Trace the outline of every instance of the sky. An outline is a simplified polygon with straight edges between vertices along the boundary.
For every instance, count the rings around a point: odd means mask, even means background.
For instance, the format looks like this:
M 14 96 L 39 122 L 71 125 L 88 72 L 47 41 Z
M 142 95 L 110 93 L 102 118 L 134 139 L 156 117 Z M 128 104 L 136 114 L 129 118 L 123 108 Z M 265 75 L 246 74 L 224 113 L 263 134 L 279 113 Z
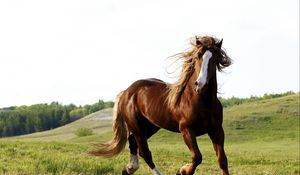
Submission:
M 158 78 L 171 83 L 176 81 L 176 76 L 168 73 L 172 67 L 168 57 L 175 54 L 186 50 L 189 46 L 189 39 L 197 35 L 210 35 L 223 39 L 223 46 L 234 61 L 233 65 L 225 69 L 225 73 L 218 73 L 219 95 L 226 98 L 231 97 L 249 97 L 253 95 L 259 96 L 265 93 L 279 93 L 289 91 L 299 92 L 299 0 L 226 0 L 212 0 L 208 1 L 200 0 L 125 0 L 53 0 L 49 1 L 41 0 L 0 0 L 0 107 L 27 105 L 57 101 L 63 104 L 73 103 L 77 105 L 91 104 L 96 102 L 100 99 L 113 100 L 117 94 L 138 79 L 151 78 Z

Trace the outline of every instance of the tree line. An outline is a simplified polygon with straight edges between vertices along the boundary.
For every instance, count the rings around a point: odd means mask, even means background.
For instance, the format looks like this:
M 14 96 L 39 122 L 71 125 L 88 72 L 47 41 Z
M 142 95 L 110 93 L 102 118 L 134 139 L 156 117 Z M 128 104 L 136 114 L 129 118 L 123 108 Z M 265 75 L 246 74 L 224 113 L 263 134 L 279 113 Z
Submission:
M 224 99 L 226 98 L 219 97 L 219 99 L 224 107 L 228 107 L 236 105 L 239 105 L 244 103 L 253 102 L 261 100 L 276 98 L 285 96 L 295 94 L 293 91 L 288 91 L 284 93 L 271 93 L 269 94 L 267 93 L 262 96 L 252 96 L 249 98 L 243 98 L 233 97 Z
M 114 103 L 112 101 L 104 102 L 103 100 L 99 100 L 98 102 L 91 105 L 77 106 L 73 104 L 65 105 L 60 104 L 57 102 L 53 102 L 49 104 L 37 104 L 29 106 L 21 106 L 17 107 L 15 106 L 4 108 L 0 108 L 0 137 L 14 136 L 19 135 L 27 134 L 52 129 L 62 126 L 78 119 L 82 117 L 102 109 L 107 108 L 113 107 Z

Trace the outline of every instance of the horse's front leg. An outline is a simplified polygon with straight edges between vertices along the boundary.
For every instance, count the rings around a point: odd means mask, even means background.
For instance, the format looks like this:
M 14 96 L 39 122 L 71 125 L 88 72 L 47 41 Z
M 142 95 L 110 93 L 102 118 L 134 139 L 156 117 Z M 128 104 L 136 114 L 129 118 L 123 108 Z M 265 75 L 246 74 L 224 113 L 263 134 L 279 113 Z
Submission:
M 220 128 L 217 128 L 213 131 L 208 133 L 210 138 L 211 138 L 213 145 L 215 151 L 217 156 L 219 165 L 222 170 L 222 175 L 229 175 L 228 167 L 228 163 L 226 155 L 224 149 L 224 131 L 222 127 L 218 127 Z
M 180 126 L 180 131 L 182 134 L 185 142 L 191 152 L 192 156 L 192 164 L 188 164 L 181 167 L 179 171 L 178 170 L 177 175 L 190 175 L 194 174 L 196 168 L 202 161 L 202 156 L 197 144 L 196 137 L 192 130 L 191 131 L 188 127 L 182 126 Z

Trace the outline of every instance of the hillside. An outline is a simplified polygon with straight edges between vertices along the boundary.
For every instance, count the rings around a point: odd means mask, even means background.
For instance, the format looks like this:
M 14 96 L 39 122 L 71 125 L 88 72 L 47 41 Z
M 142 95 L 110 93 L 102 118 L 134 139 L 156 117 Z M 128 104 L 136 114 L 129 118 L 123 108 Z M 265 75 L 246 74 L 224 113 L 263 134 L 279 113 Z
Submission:
M 260 100 L 256 102 L 247 103 L 227 108 L 224 111 L 224 128 L 228 131 L 227 138 L 232 140 L 233 138 L 241 140 L 242 139 L 261 139 L 271 141 L 278 139 L 299 138 L 299 129 L 300 119 L 299 121 L 300 112 L 299 93 L 297 94 L 291 95 L 283 97 L 264 100 Z M 243 134 L 243 138 L 242 136 L 238 134 Z
M 278 98 L 264 100 L 260 100 L 230 107 L 224 108 L 224 128 L 228 131 L 227 135 L 233 136 L 228 138 L 239 137 L 237 134 L 249 131 L 255 132 L 250 136 L 254 137 L 254 133 L 263 131 L 260 136 L 268 137 L 269 132 L 275 132 L 285 133 L 291 130 L 294 130 L 298 128 L 299 120 L 299 92 L 298 94 L 290 95 Z M 106 109 L 93 113 L 74 122 L 52 130 L 41 132 L 20 136 L 10 138 L 10 139 L 25 140 L 61 141 L 65 141 L 76 138 L 75 131 L 79 128 L 91 128 L 95 133 L 100 134 L 111 131 L 111 124 L 112 108 Z M 270 136 L 274 137 L 277 136 L 273 134 Z
M 66 141 L 77 137 L 75 134 L 76 130 L 80 128 L 87 128 L 91 129 L 96 133 L 100 134 L 111 130 L 111 116 L 112 110 L 110 107 L 109 109 L 105 109 L 91 114 L 76 121 L 61 127 L 51 130 L 25 135 L 8 138 L 9 139 L 17 140 L 38 141 Z
M 229 169 L 231 174 L 242 175 L 254 175 L 262 174 L 266 175 L 281 174 L 291 174 L 300 175 L 299 162 L 300 162 L 299 127 L 300 106 L 299 93 L 283 97 L 256 101 L 233 106 L 224 109 L 224 128 L 226 137 L 225 148 L 229 161 Z M 104 120 L 104 118 L 108 119 L 111 114 L 111 108 L 92 114 L 66 126 L 49 131 L 5 139 L 0 139 L 0 174 L 99 174 L 112 175 L 119 174 L 123 167 L 128 162 L 129 156 L 129 151 L 127 147 L 122 154 L 115 158 L 109 160 L 97 157 L 91 157 L 87 155 L 87 152 L 92 149 L 91 143 L 108 141 L 111 137 L 111 120 Z M 149 139 L 149 145 L 155 162 L 164 174 L 173 174 L 183 165 L 189 162 L 191 158 L 188 149 L 184 143 L 180 134 L 169 132 L 161 129 L 159 132 Z M 215 154 L 208 136 L 205 135 L 198 138 L 198 143 L 203 155 L 203 163 L 198 168 L 196 174 L 220 174 L 217 164 Z M 77 129 L 82 127 L 94 129 L 95 135 L 83 137 L 77 137 L 74 133 Z M 151 172 L 143 160 L 141 160 L 141 167 L 136 174 L 142 174 L 151 175 Z
M 93 113 L 102 109 L 110 108 L 113 106 L 113 102 L 104 102 L 103 100 L 99 100 L 98 102 L 91 105 L 77 106 L 73 104 L 63 105 L 57 102 L 52 102 L 48 104 L 47 103 L 33 104 L 29 106 L 24 105 L 20 106 L 15 106 L 0 108 L 0 138 L 16 136 L 28 134 L 45 131 L 63 126 L 72 122 L 78 119 Z

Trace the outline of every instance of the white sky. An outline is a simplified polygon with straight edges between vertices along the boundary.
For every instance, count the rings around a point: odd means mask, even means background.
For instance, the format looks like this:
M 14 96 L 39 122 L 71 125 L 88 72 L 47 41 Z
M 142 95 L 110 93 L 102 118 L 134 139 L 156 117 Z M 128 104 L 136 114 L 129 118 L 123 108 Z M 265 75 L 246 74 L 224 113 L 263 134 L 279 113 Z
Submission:
M 57 0 L 0 0 L 0 107 L 16 105 L 28 105 L 38 103 L 49 103 L 55 100 L 64 104 L 74 103 L 78 105 L 94 103 L 99 99 L 113 100 L 118 92 L 126 88 L 137 79 L 154 77 L 170 82 L 175 81 L 165 72 L 169 64 L 166 57 L 185 50 L 188 46 L 189 38 L 196 35 L 212 35 L 224 39 L 223 46 L 234 60 L 234 64 L 226 69 L 226 73 L 219 73 L 220 95 L 224 97 L 248 97 L 252 95 L 260 95 L 273 92 L 277 93 L 291 90 L 299 92 L 299 0 L 231 0 L 227 1 L 219 0 L 202 1 L 198 0 L 167 0 L 163 1 L 157 0 Z

